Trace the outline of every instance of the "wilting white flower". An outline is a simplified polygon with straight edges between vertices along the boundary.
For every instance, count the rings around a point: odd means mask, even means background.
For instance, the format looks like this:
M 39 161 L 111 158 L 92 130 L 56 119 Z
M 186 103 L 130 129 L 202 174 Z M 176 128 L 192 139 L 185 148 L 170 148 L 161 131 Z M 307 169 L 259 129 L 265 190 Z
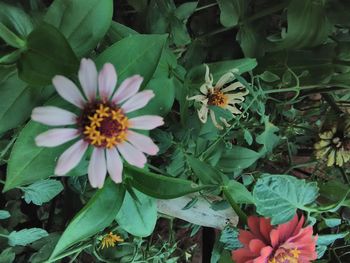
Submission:
M 123 164 L 120 155 L 130 164 L 142 168 L 147 161 L 145 154 L 155 155 L 159 149 L 150 138 L 133 130 L 151 130 L 163 124 L 163 117 L 148 115 L 129 118 L 127 114 L 144 107 L 154 96 L 153 91 L 147 90 L 138 92 L 143 79 L 140 75 L 135 75 L 124 80 L 116 91 L 117 74 L 113 65 L 109 63 L 104 64 L 102 70 L 98 73 L 93 60 L 82 58 L 78 75 L 85 98 L 77 87 L 71 80 L 63 76 L 55 76 L 52 81 L 56 90 L 61 97 L 80 109 L 80 114 L 76 115 L 64 109 L 53 106 L 38 107 L 34 109 L 31 116 L 33 120 L 51 126 L 71 126 L 51 129 L 37 136 L 34 140 L 38 146 L 49 147 L 54 147 L 78 138 L 78 140 L 59 157 L 55 170 L 55 175 L 64 175 L 78 165 L 89 146 L 94 147 L 88 168 L 88 176 L 91 186 L 100 188 L 103 186 L 107 171 L 114 182 L 118 183 L 122 181 Z
M 216 119 L 214 111 L 208 106 L 217 106 L 230 111 L 234 115 L 232 116 L 243 113 L 237 108 L 236 104 L 240 104 L 245 100 L 244 96 L 250 92 L 244 87 L 244 85 L 238 81 L 234 82 L 235 78 L 235 73 L 237 73 L 239 69 L 235 69 L 225 74 L 219 79 L 215 85 L 213 85 L 213 76 L 209 72 L 209 67 L 205 65 L 206 69 L 205 78 L 205 82 L 200 88 L 201 95 L 196 95 L 192 97 L 186 98 L 189 100 L 194 100 L 202 104 L 198 112 L 198 116 L 200 120 L 204 123 L 206 123 L 208 114 L 209 114 L 215 126 L 220 129 L 224 128 L 220 125 L 219 125 Z M 226 119 L 222 117 L 219 119 L 227 126 L 229 126 Z M 236 91 L 238 88 L 238 92 Z

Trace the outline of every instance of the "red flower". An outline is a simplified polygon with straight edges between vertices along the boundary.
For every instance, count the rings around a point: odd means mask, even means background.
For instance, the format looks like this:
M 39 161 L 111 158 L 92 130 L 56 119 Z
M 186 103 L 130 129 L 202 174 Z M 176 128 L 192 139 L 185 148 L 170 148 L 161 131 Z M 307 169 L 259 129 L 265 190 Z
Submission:
M 317 237 L 313 237 L 313 230 L 311 226 L 303 228 L 304 220 L 303 216 L 299 219 L 296 214 L 293 219 L 286 223 L 279 225 L 275 228 L 270 224 L 270 219 L 253 216 L 248 218 L 248 225 L 251 231 L 240 230 L 239 235 L 239 240 L 245 246 L 232 252 L 232 257 L 236 263 L 307 263 L 317 258 L 315 248 Z

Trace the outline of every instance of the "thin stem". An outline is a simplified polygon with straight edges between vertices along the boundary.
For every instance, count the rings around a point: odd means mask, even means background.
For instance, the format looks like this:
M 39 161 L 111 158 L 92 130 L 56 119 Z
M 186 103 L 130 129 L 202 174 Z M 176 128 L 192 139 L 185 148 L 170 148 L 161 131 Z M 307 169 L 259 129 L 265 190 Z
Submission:
M 224 186 L 223 188 L 222 186 L 222 190 L 225 197 L 231 206 L 238 216 L 241 222 L 246 225 L 247 223 L 247 216 L 239 206 L 234 200 L 230 194 L 227 189 L 228 188 Z
M 219 4 L 217 3 L 214 3 L 210 4 L 196 8 L 195 11 L 196 12 L 203 10 L 207 8 L 214 7 L 212 6 L 216 6 Z
M 8 151 L 11 147 L 17 138 L 17 135 L 15 135 L 6 146 L 1 152 L 0 155 L 0 160 L 3 159 L 3 158 Z
M 2 234 L 0 232 L 0 237 L 7 238 L 8 238 L 8 235 Z
M 64 253 L 59 256 L 55 257 L 56 258 L 49 259 L 46 261 L 45 262 L 45 263 L 49 263 L 57 261 L 68 256 L 76 253 L 80 253 L 85 249 L 92 246 L 93 245 L 89 243 L 70 251 Z
M 0 183 L 3 184 L 7 183 L 6 182 L 0 179 Z

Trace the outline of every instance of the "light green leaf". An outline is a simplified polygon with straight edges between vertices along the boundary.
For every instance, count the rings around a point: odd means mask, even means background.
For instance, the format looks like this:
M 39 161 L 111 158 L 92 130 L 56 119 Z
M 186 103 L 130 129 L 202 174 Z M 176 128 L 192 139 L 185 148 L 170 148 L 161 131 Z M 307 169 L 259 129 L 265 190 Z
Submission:
M 62 0 L 55 0 L 49 8 L 45 16 L 44 20 L 59 29 L 67 39 L 78 57 L 80 57 L 86 54 L 94 48 L 107 32 L 112 22 L 113 8 L 113 0 L 76 0 L 72 1 Z
M 145 237 L 151 235 L 155 227 L 157 219 L 157 207 L 155 199 L 144 194 L 136 190 L 134 190 L 138 200 L 133 199 L 131 195 L 127 192 L 124 199 L 123 204 L 118 213 L 116 217 L 116 220 L 121 227 L 126 231 L 134 236 Z
M 144 78 L 143 87 L 145 87 L 155 72 L 167 38 L 166 35 L 144 35 L 138 34 L 136 35 L 132 35 L 121 40 L 110 47 L 100 54 L 96 60 L 96 64 L 100 67 L 107 62 L 113 63 L 116 68 L 118 75 L 118 79 L 119 83 L 126 78 L 138 73 Z
M 169 177 L 152 173 L 145 170 L 134 167 L 127 166 L 125 169 L 126 179 L 133 187 L 146 194 L 153 197 L 161 199 L 170 199 L 175 198 L 191 193 L 198 192 L 211 187 L 204 185 L 200 186 L 196 184 L 191 181 Z
M 316 183 L 312 182 L 305 182 L 305 180 L 301 180 L 291 176 L 285 175 L 274 175 L 264 174 L 257 182 L 253 191 L 253 195 L 257 209 L 257 211 L 261 216 L 272 218 L 271 223 L 274 225 L 284 223 L 292 219 L 295 214 L 297 209 L 306 210 L 305 206 L 314 202 L 318 195 L 318 188 Z
M 234 180 L 230 180 L 228 184 L 225 186 L 224 186 L 227 190 L 227 191 L 231 196 L 234 201 L 238 203 L 254 204 L 254 200 L 252 195 L 244 185 Z
M 50 257 L 51 259 L 57 256 L 68 248 L 77 243 L 84 240 L 102 230 L 110 225 L 119 211 L 123 201 L 125 193 L 125 188 L 120 184 L 116 184 L 108 178 L 105 182 L 104 187 L 96 192 L 96 193 L 76 216 L 72 220 L 63 233 Z
M 329 227 L 332 228 L 337 226 L 341 224 L 341 219 L 337 218 L 327 218 L 325 219 L 324 220 L 325 224 Z
M 218 171 L 210 165 L 192 156 L 187 156 L 187 158 L 188 162 L 194 173 L 200 180 L 203 184 L 213 185 L 217 185 L 221 183 L 223 179 L 223 175 Z
M 24 198 L 27 204 L 31 202 L 35 204 L 36 205 L 41 205 L 44 203 L 49 201 L 57 195 L 63 190 L 63 186 L 60 181 L 49 179 L 45 180 L 41 180 L 34 183 L 26 187 L 21 187 L 21 190 L 24 191 Z
M 279 131 L 279 128 L 270 122 L 268 117 L 265 117 L 264 122 L 265 126 L 265 130 L 261 134 L 256 137 L 256 142 L 264 146 L 260 149 L 261 154 L 271 153 L 274 148 L 278 143 L 280 139 L 279 135 L 274 134 Z
M 56 75 L 63 75 L 67 77 L 76 73 L 79 65 L 76 57 L 72 49 L 62 34 L 54 27 L 48 24 L 43 23 L 32 31 L 29 35 L 27 41 L 27 48 L 22 54 L 21 58 L 18 62 L 19 75 L 21 79 L 32 85 L 47 85 L 51 84 L 52 78 Z
M 317 241 L 317 245 L 319 246 L 323 245 L 327 246 L 334 242 L 334 241 L 338 239 L 343 238 L 350 233 L 348 232 L 344 232 L 346 233 L 330 234 L 322 235 L 318 235 Z
M 0 210 L 0 219 L 6 219 L 10 217 L 11 216 L 9 212 L 5 210 Z
M 259 159 L 261 155 L 259 153 L 244 147 L 236 146 L 232 146 L 232 148 L 230 149 L 226 149 L 223 154 L 217 166 L 219 170 L 225 173 L 230 173 L 236 171 L 234 170 L 239 170 L 244 169 L 249 167 L 253 164 Z
M 7 248 L 3 250 L 0 255 L 0 263 L 12 263 L 14 260 L 16 255 L 13 251 L 12 248 Z
M 8 242 L 10 246 L 15 246 L 19 245 L 20 246 L 24 246 L 42 238 L 48 236 L 48 234 L 44 229 L 38 228 L 31 228 L 29 229 L 23 229 L 19 231 L 13 231 L 9 234 L 8 238 Z
M 16 35 L 8 28 L 2 23 L 0 21 L 0 38 L 4 40 L 9 46 L 16 48 L 23 48 L 25 45 L 25 41 Z
M 224 244 L 224 249 L 228 250 L 232 250 L 231 251 L 239 248 L 243 246 L 242 245 L 240 241 L 238 240 L 239 232 L 237 228 L 227 227 L 221 232 L 220 241 L 220 242 Z
M 248 145 L 251 145 L 253 143 L 253 139 L 252 135 L 248 129 L 244 129 L 244 138 Z
M 225 27 L 231 27 L 236 26 L 241 18 L 243 17 L 247 7 L 250 1 L 248 0 L 217 0 L 220 10 L 220 20 L 221 24 Z

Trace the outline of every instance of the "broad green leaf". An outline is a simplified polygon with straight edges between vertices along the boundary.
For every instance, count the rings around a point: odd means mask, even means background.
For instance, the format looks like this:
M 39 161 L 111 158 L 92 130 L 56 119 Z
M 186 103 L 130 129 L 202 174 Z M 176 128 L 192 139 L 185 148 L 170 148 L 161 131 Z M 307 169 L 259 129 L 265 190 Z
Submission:
M 126 231 L 134 236 L 145 237 L 151 235 L 155 227 L 157 219 L 157 205 L 155 199 L 146 195 L 136 190 L 133 192 L 137 195 L 137 200 L 133 199 L 131 195 L 127 192 L 124 199 L 123 204 L 118 213 L 116 217 L 117 223 Z
M 31 245 L 31 247 L 33 247 L 38 250 L 37 252 L 32 254 L 28 261 L 31 263 L 41 263 L 46 262 L 49 258 L 56 244 L 60 237 L 60 236 L 61 235 L 56 232 L 55 233 L 51 233 L 46 237 L 38 241 Z
M 33 107 L 37 105 L 40 101 L 43 89 L 45 88 L 40 87 L 33 87 L 29 86 L 24 82 L 18 78 L 17 72 L 12 72 L 11 75 L 5 78 L 0 81 L 0 97 L 5 98 L 0 105 L 0 133 L 4 132 L 8 130 L 16 127 L 24 122 L 29 116 Z
M 27 204 L 31 202 L 36 205 L 41 205 L 44 203 L 49 201 L 57 195 L 63 190 L 63 186 L 60 181 L 49 179 L 45 180 L 41 180 L 34 183 L 26 187 L 21 187 L 21 190 L 24 191 L 24 198 Z
M 33 24 L 30 17 L 25 13 L 23 9 L 16 6 L 10 5 L 3 2 L 0 2 L 0 22 L 7 26 L 10 30 L 19 35 L 22 37 L 26 36 L 31 32 L 33 28 Z
M 350 188 L 345 185 L 339 181 L 335 180 L 333 180 L 323 183 L 319 183 L 321 200 L 320 201 L 323 206 L 327 208 L 326 210 L 329 211 L 334 212 L 338 210 L 341 206 L 350 206 L 348 201 L 349 199 L 348 197 L 350 193 Z
M 229 193 L 234 201 L 237 203 L 243 203 L 250 204 L 254 204 L 254 200 L 252 195 L 247 189 L 244 185 L 234 180 L 230 180 L 226 186 L 223 186 L 227 189 L 227 193 Z
M 194 173 L 200 180 L 203 184 L 213 185 L 217 185 L 221 183 L 222 183 L 223 178 L 222 177 L 223 175 L 218 171 L 210 165 L 192 156 L 187 156 L 187 158 L 188 162 Z
M 278 143 L 280 141 L 280 137 L 274 133 L 279 132 L 279 128 L 272 123 L 270 122 L 268 117 L 267 116 L 264 120 L 265 128 L 264 133 L 263 131 L 260 135 L 256 136 L 256 142 L 262 145 L 263 145 L 262 149 L 260 150 L 261 154 L 271 153 L 274 148 Z
M 217 0 L 220 10 L 220 20 L 221 24 L 225 27 L 232 27 L 237 25 L 239 21 L 243 16 L 250 1 L 248 0 Z
M 19 231 L 13 231 L 9 234 L 8 238 L 8 242 L 10 246 L 15 246 L 19 245 L 20 246 L 24 246 L 42 238 L 48 236 L 48 234 L 44 229 L 38 228 L 31 228 L 29 229 L 23 229 Z
M 68 0 L 55 0 L 49 8 L 45 16 L 44 20 L 49 23 L 58 28 L 66 38 L 74 50 L 78 57 L 80 57 L 86 54 L 94 48 L 107 32 L 112 22 L 113 8 L 113 0 L 76 0 L 72 1 Z
M 63 233 L 50 257 L 51 259 L 57 256 L 68 248 L 77 243 L 86 239 L 102 230 L 110 225 L 114 219 L 122 205 L 125 193 L 125 188 L 120 184 L 116 184 L 108 178 L 105 182 L 104 187 L 96 192 L 95 194 L 83 208 L 72 220 Z
M 132 29 L 122 24 L 112 21 L 112 23 L 107 33 L 107 39 L 112 43 L 122 40 L 122 39 L 138 33 Z
M 306 210 L 305 206 L 314 202 L 318 195 L 318 188 L 316 183 L 312 182 L 305 182 L 305 180 L 301 180 L 291 176 L 285 175 L 276 175 L 264 174 L 257 182 L 253 191 L 253 195 L 257 209 L 257 211 L 261 216 L 272 218 L 271 223 L 274 225 L 284 223 L 292 219 L 295 214 L 297 209 Z
M 157 66 L 167 38 L 165 35 L 143 35 L 140 34 L 136 35 L 132 35 L 121 40 L 110 47 L 97 57 L 96 64 L 100 67 L 107 62 L 113 63 L 116 68 L 118 75 L 118 81 L 120 84 L 122 80 L 135 74 L 139 74 L 144 78 L 143 87 L 147 85 L 148 81 L 152 78 Z
M 325 1 L 308 1 L 292 0 L 287 9 L 287 19 L 288 25 L 286 35 L 281 39 L 275 40 L 270 46 L 269 50 L 274 51 L 285 49 L 299 49 L 305 47 L 310 47 L 319 45 L 325 42 L 331 32 L 332 27 L 326 15 L 325 8 Z
M 12 248 L 7 248 L 3 250 L 0 255 L 0 263 L 12 263 L 14 260 L 16 255 L 13 251 Z
M 192 15 L 196 8 L 198 4 L 198 2 L 194 1 L 195 2 L 190 2 L 184 3 L 177 7 L 174 13 L 177 18 L 181 20 L 186 20 Z
M 190 181 L 182 179 L 174 178 L 169 177 L 152 173 L 145 170 L 133 167 L 127 166 L 125 169 L 125 173 L 128 181 L 133 187 L 146 194 L 153 197 L 161 199 L 170 199 L 179 197 L 187 194 L 201 191 L 212 187 L 204 185 L 200 186 Z
M 236 171 L 234 170 L 239 170 L 244 169 L 249 167 L 253 164 L 259 159 L 261 155 L 259 153 L 244 147 L 236 146 L 232 146 L 232 148 L 230 149 L 226 149 L 223 154 L 217 166 L 219 170 L 225 173 L 230 173 Z
M 2 219 L 6 219 L 10 217 L 11 216 L 9 212 L 5 210 L 0 210 L 0 221 Z
M 181 46 L 189 44 L 191 41 L 191 39 L 187 30 L 187 29 L 186 25 L 175 16 L 173 16 L 170 21 L 171 34 L 171 38 L 176 46 Z
M 22 48 L 25 46 L 25 42 L 24 40 L 20 38 L 15 34 L 8 28 L 2 23 L 0 21 L 0 38 L 4 40 L 9 46 L 16 48 Z
M 70 76 L 76 73 L 78 69 L 78 61 L 72 49 L 63 35 L 54 27 L 48 24 L 43 23 L 32 31 L 29 35 L 27 41 L 27 49 L 23 52 L 18 64 L 19 75 L 22 80 L 34 85 L 46 85 L 51 84 L 52 78 L 56 75 Z
M 21 131 L 14 145 L 8 162 L 6 182 L 3 191 L 7 191 L 16 187 L 33 183 L 41 179 L 45 179 L 53 175 L 57 159 L 64 150 L 69 147 L 67 143 L 58 147 L 48 148 L 36 146 L 34 138 L 41 133 L 48 130 L 48 127 L 32 121 L 30 121 Z M 67 103 L 57 96 L 54 99 L 50 100 L 47 104 L 67 109 Z

